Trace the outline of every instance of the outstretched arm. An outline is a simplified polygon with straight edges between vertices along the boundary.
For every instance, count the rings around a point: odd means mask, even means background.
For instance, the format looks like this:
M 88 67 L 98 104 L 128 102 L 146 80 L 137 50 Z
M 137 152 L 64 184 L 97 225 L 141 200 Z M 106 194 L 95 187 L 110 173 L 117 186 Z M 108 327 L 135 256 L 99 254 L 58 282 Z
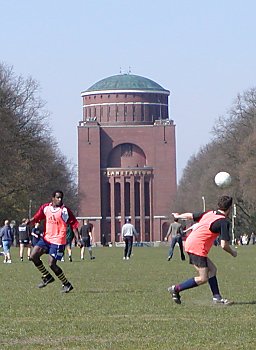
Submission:
M 193 220 L 193 214 L 191 213 L 181 213 L 183 214 L 176 213 L 172 213 L 172 214 L 176 220 L 177 219 L 192 220 Z

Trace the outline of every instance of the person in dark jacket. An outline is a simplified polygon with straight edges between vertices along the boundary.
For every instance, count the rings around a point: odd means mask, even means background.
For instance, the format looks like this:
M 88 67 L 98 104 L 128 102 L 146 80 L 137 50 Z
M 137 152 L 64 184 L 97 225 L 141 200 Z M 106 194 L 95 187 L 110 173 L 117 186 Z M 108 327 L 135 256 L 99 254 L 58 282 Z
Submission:
M 13 232 L 10 226 L 9 221 L 10 220 L 5 220 L 4 225 L 1 230 L 0 232 L 0 236 L 2 240 L 2 243 L 4 251 L 5 258 L 4 259 L 4 263 L 11 263 L 11 256 L 10 249 L 13 242 Z
M 24 218 L 18 228 L 19 235 L 20 253 L 20 260 L 23 261 L 24 249 L 26 246 L 27 250 L 27 256 L 28 260 L 30 260 L 31 246 L 31 235 L 29 226 L 26 223 L 26 219 Z

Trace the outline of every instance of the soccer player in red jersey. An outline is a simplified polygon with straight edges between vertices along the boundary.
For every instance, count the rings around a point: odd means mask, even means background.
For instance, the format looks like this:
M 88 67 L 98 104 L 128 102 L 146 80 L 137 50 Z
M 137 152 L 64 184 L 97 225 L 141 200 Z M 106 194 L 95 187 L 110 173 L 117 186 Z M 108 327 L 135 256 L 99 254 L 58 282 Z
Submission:
M 216 238 L 219 236 L 220 240 L 220 244 L 223 250 L 235 257 L 237 256 L 237 252 L 231 248 L 229 244 L 230 238 L 229 232 L 230 224 L 228 217 L 231 211 L 232 205 L 232 197 L 226 196 L 219 197 L 218 208 L 216 211 L 209 211 L 201 213 L 182 213 L 184 214 L 173 213 L 174 218 L 179 219 L 194 220 L 196 223 L 185 243 L 185 250 L 189 256 L 189 261 L 196 269 L 199 275 L 199 276 L 187 280 L 182 283 L 174 285 L 168 288 L 168 290 L 171 294 L 172 298 L 177 304 L 181 304 L 180 296 L 180 292 L 188 289 L 193 288 L 208 282 L 213 295 L 213 302 L 224 305 L 230 305 L 232 302 L 222 297 L 219 290 L 218 283 L 216 275 L 217 269 L 213 262 L 208 258 L 208 254 Z
M 67 226 L 70 224 L 75 234 L 76 239 L 79 242 L 78 222 L 71 210 L 63 204 L 63 192 L 57 189 L 52 195 L 52 201 L 42 205 L 31 219 L 27 219 L 27 224 L 32 223 L 39 222 L 44 219 L 45 221 L 43 237 L 39 240 L 31 252 L 30 259 L 42 274 L 42 281 L 37 287 L 42 288 L 53 282 L 54 278 L 49 271 L 48 272 L 40 258 L 43 254 L 49 254 L 49 266 L 54 273 L 62 283 L 62 292 L 66 293 L 70 292 L 73 288 L 72 284 L 67 279 L 61 268 L 57 265 L 57 261 L 62 259 L 66 244 L 66 234 Z

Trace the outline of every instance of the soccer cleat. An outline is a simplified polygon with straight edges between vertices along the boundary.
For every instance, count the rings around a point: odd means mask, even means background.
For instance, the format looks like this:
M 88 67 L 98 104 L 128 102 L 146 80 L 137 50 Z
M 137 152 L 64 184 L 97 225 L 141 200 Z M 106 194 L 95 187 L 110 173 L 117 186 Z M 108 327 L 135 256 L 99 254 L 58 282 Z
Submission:
M 9 264 L 13 262 L 9 259 L 8 259 L 6 263 L 10 263 Z
M 214 304 L 226 305 L 230 305 L 234 304 L 234 302 L 227 299 L 221 298 L 215 298 L 214 296 L 213 301 Z
M 20 257 L 20 261 L 23 262 L 23 257 Z
M 123 257 L 123 260 L 126 260 L 126 257 Z
M 94 260 L 96 258 L 93 256 L 89 259 Z
M 167 261 L 170 261 L 171 260 L 171 256 L 168 256 Z
M 172 286 L 167 289 L 170 294 L 171 294 L 172 298 L 173 299 L 175 303 L 180 304 L 181 304 L 180 296 L 179 292 L 176 292 L 175 289 L 175 285 Z
M 43 276 L 42 281 L 38 286 L 38 288 L 43 288 L 45 287 L 50 283 L 54 282 L 55 279 L 50 275 L 50 277 L 44 277 Z
M 73 287 L 70 282 L 66 283 L 68 284 L 62 285 L 62 289 L 61 292 L 64 293 L 69 293 L 72 289 L 73 291 Z
M 131 257 L 126 257 L 126 260 L 129 260 L 130 258 Z
M 69 256 L 69 261 L 72 262 L 72 256 Z

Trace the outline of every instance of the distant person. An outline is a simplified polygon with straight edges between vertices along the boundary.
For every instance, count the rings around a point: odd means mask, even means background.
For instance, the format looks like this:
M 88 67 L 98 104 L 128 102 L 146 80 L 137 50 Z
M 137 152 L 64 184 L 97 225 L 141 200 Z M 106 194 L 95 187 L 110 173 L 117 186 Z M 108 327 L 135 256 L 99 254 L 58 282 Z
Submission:
M 18 230 L 16 225 L 16 221 L 14 220 L 13 219 L 10 223 L 10 226 L 12 230 L 14 239 L 13 242 L 13 246 L 17 247 L 19 244 L 19 239 Z
M 31 240 L 30 229 L 28 225 L 26 223 L 26 218 L 22 219 L 22 223 L 18 226 L 19 242 L 20 250 L 19 248 L 20 260 L 23 261 L 24 249 L 26 246 L 27 250 L 27 258 L 30 259 L 31 247 Z
M 193 220 L 198 223 L 192 230 L 185 243 L 185 250 L 189 256 L 189 261 L 196 269 L 199 275 L 199 276 L 189 279 L 179 284 L 173 285 L 167 289 L 171 294 L 172 298 L 177 304 L 181 304 L 180 292 L 188 289 L 197 287 L 208 282 L 213 295 L 213 302 L 218 304 L 227 305 L 233 304 L 232 302 L 222 297 L 219 290 L 218 283 L 216 275 L 217 271 L 216 267 L 208 257 L 208 253 L 213 245 L 215 239 L 220 235 L 220 247 L 235 258 L 238 253 L 229 246 L 230 237 L 229 233 L 230 223 L 228 217 L 231 211 L 232 205 L 232 197 L 226 196 L 221 196 L 218 201 L 217 210 L 198 213 L 182 213 L 184 214 L 173 213 L 174 218 L 178 219 Z
M 31 239 L 32 247 L 36 246 L 36 245 L 43 236 L 43 232 L 40 226 L 40 223 L 37 222 L 32 229 L 31 235 Z
M 251 234 L 251 241 L 254 246 L 255 243 L 255 234 L 253 231 Z
M 9 221 L 10 220 L 5 220 L 4 225 L 1 229 L 0 234 L 1 240 L 2 238 L 2 244 L 4 252 L 4 263 L 12 263 L 11 257 L 11 253 L 10 251 L 14 238 L 13 232 L 10 226 Z
M 80 254 L 81 260 L 84 260 L 84 254 L 85 248 L 87 248 L 89 253 L 90 259 L 92 260 L 96 259 L 95 258 L 92 253 L 92 244 L 91 246 L 92 238 L 92 231 L 93 227 L 91 223 L 89 223 L 89 220 L 84 220 L 84 224 L 82 226 L 80 230 L 80 235 L 81 249 Z
M 183 234 L 183 230 L 182 226 L 178 221 L 178 219 L 174 219 L 174 222 L 170 224 L 168 231 L 165 238 L 165 241 L 168 241 L 169 236 L 171 236 L 171 242 L 167 260 L 170 261 L 172 258 L 174 250 L 176 243 L 178 243 L 179 244 L 181 259 L 183 262 L 185 259 L 185 257 L 183 249 L 183 239 L 182 241 Z
M 129 260 L 131 256 L 133 244 L 133 236 L 137 237 L 138 236 L 137 232 L 135 228 L 131 223 L 131 219 L 126 219 L 126 223 L 122 226 L 122 233 L 121 231 L 122 238 L 125 243 L 123 260 Z
M 75 237 L 73 229 L 72 229 L 71 225 L 68 225 L 67 229 L 66 238 L 66 245 L 68 256 L 69 262 L 72 262 L 72 246 L 74 237 Z
M 57 261 L 63 257 L 66 244 L 66 236 L 67 224 L 71 225 L 77 239 L 79 240 L 78 226 L 79 224 L 71 210 L 63 204 L 63 192 L 60 190 L 55 190 L 52 195 L 51 201 L 42 205 L 31 219 L 27 219 L 27 223 L 41 222 L 41 220 L 45 219 L 45 226 L 43 236 L 36 245 L 31 253 L 31 259 L 36 267 L 42 275 L 42 282 L 37 286 L 40 288 L 46 287 L 50 283 L 54 282 L 54 278 L 49 271 L 48 272 L 40 258 L 43 254 L 49 254 L 49 266 L 54 273 L 62 283 L 62 292 L 66 293 L 70 292 L 73 288 L 72 284 L 69 282 L 61 268 L 57 265 Z

